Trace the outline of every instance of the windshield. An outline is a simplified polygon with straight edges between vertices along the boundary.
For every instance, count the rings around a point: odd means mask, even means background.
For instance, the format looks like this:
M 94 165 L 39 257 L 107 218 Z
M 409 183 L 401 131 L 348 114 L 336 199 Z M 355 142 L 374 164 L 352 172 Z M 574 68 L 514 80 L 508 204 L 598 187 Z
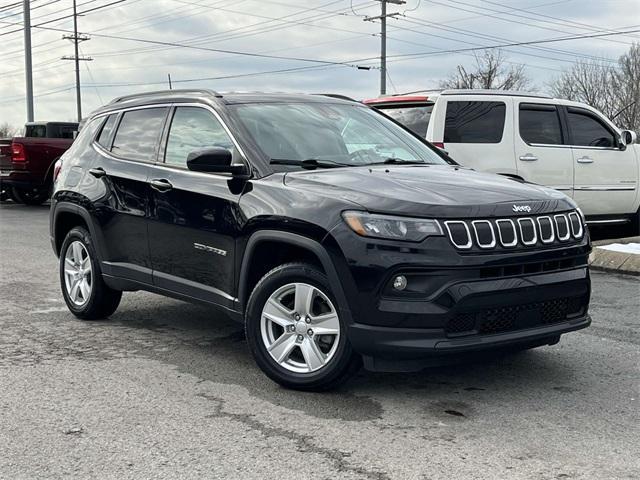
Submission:
M 413 162 L 429 164 L 447 164 L 445 160 L 427 146 L 396 124 L 366 107 L 348 104 L 310 103 L 273 103 L 269 104 L 245 104 L 236 106 L 237 116 L 266 155 L 275 163 L 279 160 L 298 162 L 312 160 L 330 162 L 339 166 L 356 166 L 380 163 L 394 163 Z

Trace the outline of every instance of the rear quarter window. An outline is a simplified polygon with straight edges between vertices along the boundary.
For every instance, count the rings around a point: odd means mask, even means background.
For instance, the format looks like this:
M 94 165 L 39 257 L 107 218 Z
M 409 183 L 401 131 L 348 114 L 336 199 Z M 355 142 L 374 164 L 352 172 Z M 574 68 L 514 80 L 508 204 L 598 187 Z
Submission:
M 504 102 L 477 101 L 447 101 L 444 136 L 444 143 L 501 143 L 504 129 L 506 106 Z

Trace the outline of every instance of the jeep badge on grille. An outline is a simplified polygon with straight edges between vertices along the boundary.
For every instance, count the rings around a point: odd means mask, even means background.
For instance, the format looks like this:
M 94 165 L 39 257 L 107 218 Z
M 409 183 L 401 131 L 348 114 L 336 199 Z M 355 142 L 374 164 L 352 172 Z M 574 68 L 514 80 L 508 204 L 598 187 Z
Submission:
M 527 213 L 531 212 L 531 207 L 528 205 L 523 205 L 519 206 L 517 205 L 513 205 L 513 209 L 512 207 L 513 212 L 527 212 Z

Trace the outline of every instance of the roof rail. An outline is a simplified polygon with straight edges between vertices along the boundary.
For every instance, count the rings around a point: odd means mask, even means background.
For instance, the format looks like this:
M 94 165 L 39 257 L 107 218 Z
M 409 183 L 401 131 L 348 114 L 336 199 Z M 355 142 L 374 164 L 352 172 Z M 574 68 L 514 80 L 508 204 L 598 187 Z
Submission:
M 528 92 L 508 90 L 490 89 L 449 89 L 441 92 L 441 95 L 485 95 L 508 96 L 516 96 L 551 99 L 554 98 L 548 95 Z
M 359 101 L 345 95 L 340 94 L 328 93 L 318 93 L 312 95 L 323 96 L 350 101 L 357 102 Z
M 208 89 L 177 89 L 175 90 L 164 90 L 148 92 L 126 95 L 114 98 L 109 104 L 113 104 L 135 99 L 148 97 L 152 96 L 190 94 L 209 94 L 218 98 L 222 98 L 221 94 L 215 91 Z

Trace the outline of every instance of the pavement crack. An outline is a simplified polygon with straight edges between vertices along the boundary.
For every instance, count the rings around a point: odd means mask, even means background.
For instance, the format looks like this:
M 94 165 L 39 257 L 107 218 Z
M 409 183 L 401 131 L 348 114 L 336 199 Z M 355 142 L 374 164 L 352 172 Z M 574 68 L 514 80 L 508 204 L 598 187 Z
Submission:
M 318 454 L 333 463 L 335 469 L 341 473 L 350 473 L 362 476 L 368 479 L 375 480 L 390 480 L 391 477 L 384 471 L 367 469 L 363 467 L 352 465 L 345 460 L 352 454 L 336 449 L 328 448 L 320 446 L 314 443 L 312 436 L 303 434 L 282 428 L 270 426 L 256 419 L 253 415 L 241 413 L 234 413 L 224 410 L 225 400 L 214 395 L 206 394 L 200 394 L 198 395 L 214 403 L 214 413 L 206 416 L 209 418 L 226 418 L 240 423 L 268 438 L 276 436 L 284 438 L 295 443 L 298 452 L 309 452 Z

